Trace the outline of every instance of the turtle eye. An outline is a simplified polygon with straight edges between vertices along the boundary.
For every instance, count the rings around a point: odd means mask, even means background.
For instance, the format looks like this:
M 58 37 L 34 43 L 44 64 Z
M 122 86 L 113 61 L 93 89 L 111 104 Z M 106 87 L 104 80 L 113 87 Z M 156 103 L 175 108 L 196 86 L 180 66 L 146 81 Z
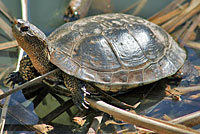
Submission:
M 21 25 L 21 23 L 17 22 L 17 27 L 20 27 Z
M 23 32 L 27 32 L 29 30 L 29 26 L 23 26 L 19 29 Z

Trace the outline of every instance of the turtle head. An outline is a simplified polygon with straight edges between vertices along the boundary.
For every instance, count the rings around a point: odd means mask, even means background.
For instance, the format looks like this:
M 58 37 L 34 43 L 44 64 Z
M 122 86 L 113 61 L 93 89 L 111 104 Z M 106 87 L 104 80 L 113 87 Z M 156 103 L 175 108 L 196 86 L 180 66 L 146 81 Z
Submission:
M 28 53 L 29 49 L 30 50 L 34 52 L 35 52 L 35 48 L 42 47 L 46 48 L 48 44 L 47 43 L 48 41 L 46 35 L 38 28 L 29 22 L 27 21 L 21 20 L 23 19 L 19 19 L 14 22 L 12 29 L 13 34 L 17 41 L 20 47 L 21 46 L 24 50 L 24 51 Z
M 17 41 L 19 45 L 27 54 L 30 58 L 33 65 L 40 74 L 43 74 L 47 72 L 52 69 L 52 66 L 49 60 L 48 41 L 47 37 L 45 35 L 42 31 L 32 24 L 27 21 L 26 21 L 19 19 L 14 22 L 12 29 L 13 34 Z

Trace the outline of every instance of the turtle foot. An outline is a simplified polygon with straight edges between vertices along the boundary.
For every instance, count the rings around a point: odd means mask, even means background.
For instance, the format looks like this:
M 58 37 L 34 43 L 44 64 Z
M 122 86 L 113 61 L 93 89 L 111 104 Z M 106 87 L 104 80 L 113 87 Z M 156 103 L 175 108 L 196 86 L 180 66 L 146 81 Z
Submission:
M 16 84 L 20 85 L 23 84 L 25 82 L 21 76 L 19 72 L 14 72 L 10 73 L 6 79 L 7 82 L 5 83 L 8 84 L 10 83 L 13 89 L 15 85 Z

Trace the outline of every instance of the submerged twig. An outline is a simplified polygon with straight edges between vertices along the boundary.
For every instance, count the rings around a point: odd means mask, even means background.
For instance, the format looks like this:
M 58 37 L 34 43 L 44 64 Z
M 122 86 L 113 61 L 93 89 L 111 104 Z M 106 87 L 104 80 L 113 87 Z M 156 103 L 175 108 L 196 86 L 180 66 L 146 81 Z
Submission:
M 1 23 L 0 27 L 4 32 L 5 30 L 5 32 L 8 36 L 10 39 L 10 40 L 14 40 L 14 37 L 12 35 L 12 31 L 10 26 L 1 18 L 0 19 L 0 25 Z
M 183 27 L 181 27 L 181 29 L 179 29 L 172 33 L 172 35 L 177 42 L 179 38 L 180 39 L 180 38 L 183 35 L 183 33 L 185 33 L 186 30 L 188 29 L 189 26 L 190 26 L 190 24 L 192 23 L 192 20 L 188 20 Z M 182 45 L 183 45 L 183 44 Z M 183 47 L 183 46 L 182 46 Z
M 173 8 L 170 10 L 166 8 L 162 11 L 161 11 L 152 17 L 149 18 L 149 20 L 157 24 L 158 24 L 167 31 L 171 33 L 173 32 L 177 34 L 178 32 L 178 38 L 176 35 L 176 39 L 178 39 L 179 37 L 183 38 L 182 37 L 184 38 L 179 40 L 182 42 L 187 42 L 191 35 L 191 33 L 193 33 L 195 29 L 200 22 L 198 17 L 195 18 L 194 16 L 200 12 L 200 1 L 198 0 L 185 1 L 185 0 L 177 0 L 172 2 Z M 183 26 L 181 25 L 185 23 L 187 23 L 181 29 L 178 27 Z M 171 3 L 166 7 L 170 8 Z M 192 22 L 192 25 L 190 26 L 191 23 L 189 22 Z M 193 19 L 194 18 L 196 19 Z
M 44 90 L 43 88 L 41 92 L 40 90 L 40 93 L 36 96 L 32 102 L 33 102 L 34 106 L 35 109 L 40 103 L 47 95 L 48 93 L 48 91 L 45 87 Z
M 32 124 L 39 121 L 38 120 L 37 114 L 36 116 L 32 111 L 31 111 L 25 107 L 20 103 L 14 99 L 11 98 L 10 100 L 12 104 L 15 104 L 12 106 L 8 107 L 7 113 L 12 116 L 12 117 L 18 121 L 25 127 L 26 127 L 27 130 L 31 131 L 35 131 L 39 134 L 46 134 L 43 132 L 50 130 L 52 130 L 52 127 L 48 125 L 44 124 L 28 125 L 23 125 L 26 124 Z
M 182 40 L 181 43 L 184 42 L 182 43 L 186 43 L 190 37 L 191 35 L 191 34 L 199 24 L 200 22 L 200 15 L 199 15 L 195 17 L 192 24 L 191 25 L 187 30 L 184 36 L 181 40 Z
M 177 87 L 174 89 L 184 94 L 189 92 L 198 91 L 200 90 L 200 85 L 195 85 L 197 86 L 187 87 Z
M 199 133 L 198 131 L 185 127 L 181 125 L 177 125 L 160 120 L 156 119 L 153 120 L 149 118 L 144 116 L 140 116 L 136 114 L 131 113 L 113 106 L 106 103 L 102 101 L 97 101 L 87 98 L 86 99 L 90 104 L 92 107 L 100 110 L 109 114 L 113 116 L 117 119 L 119 119 L 126 122 L 137 125 L 137 126 L 141 126 L 148 129 L 152 130 L 158 133 L 162 133 L 169 134 L 173 133 L 180 134 L 187 134 L 185 133 L 195 134 Z
M 179 124 L 180 124 L 190 127 L 192 127 L 200 124 L 200 111 L 198 111 L 187 115 L 185 115 L 181 117 L 179 117 L 168 122 Z
M 68 109 L 72 106 L 74 105 L 71 99 L 69 100 L 68 100 L 64 103 L 56 108 L 56 109 L 52 111 L 47 115 L 41 119 L 43 122 L 48 123 L 55 119 L 56 118 L 65 111 L 67 110 L 65 109 Z
M 149 21 L 153 21 L 153 20 L 158 18 L 164 15 L 173 10 L 181 5 L 181 3 L 182 3 L 186 0 L 173 0 L 172 2 L 159 12 L 157 13 L 153 16 L 148 19 Z
M 6 42 L 4 43 L 0 43 L 0 50 L 2 50 L 15 47 L 18 46 L 17 41 L 15 40 L 13 41 Z
M 172 32 L 174 29 L 182 24 L 192 16 L 196 14 L 196 13 L 200 11 L 200 1 L 198 0 L 197 1 L 195 0 L 195 2 L 191 3 L 184 11 L 180 13 L 181 14 L 171 20 L 169 23 L 165 23 L 165 24 L 161 26 L 169 32 Z
M 60 104 L 61 105 L 65 103 L 65 101 L 59 96 L 54 93 L 50 92 L 50 93 Z M 70 109 L 66 109 L 66 112 L 69 116 L 70 117 L 72 118 L 73 116 L 73 114 L 71 110 Z
M 155 19 L 150 18 L 149 20 L 154 23 L 159 24 L 159 25 L 176 16 L 182 12 L 184 8 L 185 8 L 190 4 L 186 3 L 182 6 L 180 7 L 182 8 L 178 8 L 174 10 L 173 10 L 162 16 L 154 18 Z
M 187 46 L 191 48 L 197 49 L 200 50 L 200 43 L 198 42 L 192 41 L 188 41 L 184 44 Z
M 135 10 L 134 10 L 132 14 L 135 15 L 136 15 L 140 12 L 147 2 L 147 0 L 140 0 L 140 1 L 137 6 Z
M 121 11 L 121 13 L 125 13 L 129 11 L 130 10 L 131 10 L 137 6 L 139 2 L 139 0 L 135 2 L 127 8 Z
M 1 116 L 1 122 L 0 126 L 1 132 L 0 130 L 1 133 L 0 134 L 3 134 L 3 132 L 5 125 L 6 118 L 8 107 L 8 105 L 10 101 L 10 96 L 9 96 L 7 97 L 6 98 L 6 99 L 2 109 Z
M 0 12 L 1 12 L 3 16 L 7 18 L 11 24 L 14 22 L 15 18 L 11 15 L 10 14 L 6 7 L 5 6 L 2 2 L 1 0 L 0 1 Z

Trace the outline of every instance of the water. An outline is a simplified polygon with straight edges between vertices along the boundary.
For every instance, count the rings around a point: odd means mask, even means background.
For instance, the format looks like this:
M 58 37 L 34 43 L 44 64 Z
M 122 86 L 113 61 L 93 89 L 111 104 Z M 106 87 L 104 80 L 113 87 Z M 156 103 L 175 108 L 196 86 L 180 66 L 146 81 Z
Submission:
M 60 106 L 60 102 L 57 101 L 52 95 L 48 94 L 36 108 L 34 108 L 34 104 L 30 101 L 25 98 L 21 91 L 12 95 L 12 99 L 9 107 L 10 112 L 6 120 L 6 124 L 20 124 L 24 125 L 26 124 L 30 125 L 38 123 L 39 119 L 45 117 L 47 113 L 49 113 L 57 107 Z M 165 114 L 171 117 L 171 118 L 175 118 L 198 110 L 200 102 L 199 98 L 191 99 L 190 96 L 195 93 L 193 92 L 186 94 L 182 97 L 183 101 L 177 102 L 167 99 L 165 99 L 162 91 L 158 92 L 156 91 L 152 98 L 146 99 L 140 106 L 137 111 L 143 114 L 154 117 L 158 118 L 162 118 Z M 38 27 L 48 35 L 50 33 L 59 26 L 64 23 L 63 18 L 63 14 L 66 7 L 69 1 L 63 0 L 44 0 L 42 1 L 38 0 L 34 0 L 29 2 L 29 9 L 30 21 Z M 3 50 L 0 51 L 0 80 L 1 84 L 0 89 L 7 90 L 8 88 L 4 86 L 3 79 L 6 76 L 1 74 L 12 72 L 14 70 L 17 60 L 18 55 L 18 51 L 15 47 L 11 49 Z M 106 10 L 105 4 L 101 4 L 102 8 L 98 9 L 98 2 L 94 2 L 91 7 L 89 11 L 88 16 L 97 14 L 112 10 L 114 12 L 121 12 L 137 0 L 122 1 L 120 0 L 111 0 L 112 8 Z M 149 17 L 169 3 L 172 0 L 159 1 L 161 0 L 148 0 L 148 1 L 143 9 L 138 15 L 147 18 Z M 60 131 L 65 131 L 66 132 L 73 124 L 67 112 L 63 112 L 59 117 L 52 121 L 51 123 L 58 127 L 54 133 Z M 19 1 L 7 0 L 2 0 L 8 8 L 11 13 L 17 18 L 21 18 L 20 10 L 21 6 Z M 188 55 L 188 59 L 195 65 L 199 65 L 200 52 L 191 48 L 187 48 Z M 137 98 L 139 90 L 136 96 L 131 96 L 131 95 L 127 97 L 129 102 L 132 98 L 136 98 L 135 102 L 139 99 Z M 77 110 L 74 106 L 70 107 L 73 114 L 77 114 Z M 0 38 L 0 42 L 4 42 L 7 40 L 4 38 Z M 60 97 L 66 101 L 70 98 Z M 20 130 L 14 133 L 22 133 Z M 133 11 L 131 10 L 126 13 L 132 13 Z M 61 125 L 68 125 L 69 127 L 64 126 L 64 127 Z M 187 99 L 192 103 L 188 103 Z M 16 113 L 21 113 L 24 115 L 18 114 Z M 20 107 L 16 107 L 17 104 Z M 13 131 L 9 131 L 10 134 Z M 143 95 L 145 92 L 140 94 Z

